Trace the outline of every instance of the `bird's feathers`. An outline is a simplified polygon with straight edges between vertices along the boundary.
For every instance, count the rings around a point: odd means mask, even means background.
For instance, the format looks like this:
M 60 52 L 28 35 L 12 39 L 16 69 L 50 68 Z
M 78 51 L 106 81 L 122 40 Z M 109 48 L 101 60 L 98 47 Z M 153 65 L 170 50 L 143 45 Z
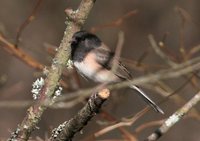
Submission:
M 118 64 L 114 64 L 116 65 L 116 69 L 113 73 L 117 76 L 123 80 L 129 79 L 133 78 L 132 77 L 130 73 L 126 68 L 126 67 L 122 65 L 122 63 L 118 60 L 113 60 L 115 59 L 114 56 L 115 54 L 108 49 L 106 48 L 97 48 L 91 51 L 95 54 L 96 63 L 97 61 L 102 67 L 103 68 L 111 71 L 113 66 L 115 65 L 113 64 L 116 63 Z
M 79 31 L 73 35 L 71 46 L 72 48 L 71 57 L 75 67 L 76 67 L 80 74 L 87 77 L 94 81 L 102 83 L 113 83 L 125 80 L 129 80 L 133 78 L 132 77 L 128 70 L 126 68 L 120 61 L 115 59 L 114 54 L 96 35 L 89 33 L 85 31 Z M 149 104 L 157 111 L 161 113 L 163 113 L 163 111 L 138 87 L 134 85 L 129 86 L 135 90 L 139 92 L 139 93 L 145 101 Z M 112 70 L 113 66 L 117 66 L 114 68 L 117 70 Z

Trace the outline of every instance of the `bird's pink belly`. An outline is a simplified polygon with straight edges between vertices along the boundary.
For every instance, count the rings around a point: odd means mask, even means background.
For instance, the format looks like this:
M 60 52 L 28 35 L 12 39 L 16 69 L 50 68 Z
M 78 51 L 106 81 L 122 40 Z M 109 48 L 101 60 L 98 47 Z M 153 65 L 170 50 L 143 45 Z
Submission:
M 118 80 L 118 77 L 109 70 L 106 69 L 96 65 L 96 66 L 93 64 L 86 62 L 88 63 L 82 62 L 77 62 L 75 63 L 74 64 L 74 65 L 78 70 L 80 72 L 85 76 L 93 80 L 94 81 L 102 83 L 109 82 L 114 82 Z

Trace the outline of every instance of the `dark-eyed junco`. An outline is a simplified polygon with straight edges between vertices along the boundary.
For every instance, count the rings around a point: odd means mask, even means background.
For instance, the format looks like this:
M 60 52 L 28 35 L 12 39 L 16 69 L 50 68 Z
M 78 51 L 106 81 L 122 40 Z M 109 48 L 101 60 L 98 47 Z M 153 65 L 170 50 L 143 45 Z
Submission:
M 72 38 L 71 45 L 71 58 L 74 65 L 80 74 L 96 82 L 105 83 L 110 83 L 123 81 L 132 79 L 132 77 L 128 70 L 118 61 L 114 61 L 114 52 L 111 52 L 109 48 L 95 35 L 91 33 L 89 33 L 85 31 L 79 31 L 74 34 Z M 152 106 L 157 112 L 164 113 L 138 86 L 132 85 L 131 84 L 130 88 L 134 89 L 139 92 L 139 93 L 150 106 Z M 117 69 L 116 71 L 112 71 L 113 62 L 117 62 Z

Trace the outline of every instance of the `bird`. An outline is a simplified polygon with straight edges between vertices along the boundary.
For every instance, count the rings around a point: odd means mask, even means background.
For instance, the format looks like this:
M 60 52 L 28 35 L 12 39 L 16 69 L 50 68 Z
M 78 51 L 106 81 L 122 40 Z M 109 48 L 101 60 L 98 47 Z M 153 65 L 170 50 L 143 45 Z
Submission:
M 83 30 L 74 33 L 70 42 L 71 44 L 71 59 L 73 63 L 74 66 L 80 75 L 91 80 L 95 82 L 102 83 L 117 83 L 128 80 L 132 80 L 133 78 L 131 74 L 123 64 L 118 60 L 116 62 L 115 54 L 114 52 L 110 50 L 108 46 L 103 42 L 101 40 L 98 36 L 92 33 Z M 132 89 L 135 89 L 138 93 L 144 100 L 148 104 L 157 112 L 164 114 L 163 110 L 152 100 L 145 93 L 142 89 L 135 85 L 130 84 L 132 85 L 128 86 Z M 115 71 L 111 70 L 115 62 L 117 67 Z

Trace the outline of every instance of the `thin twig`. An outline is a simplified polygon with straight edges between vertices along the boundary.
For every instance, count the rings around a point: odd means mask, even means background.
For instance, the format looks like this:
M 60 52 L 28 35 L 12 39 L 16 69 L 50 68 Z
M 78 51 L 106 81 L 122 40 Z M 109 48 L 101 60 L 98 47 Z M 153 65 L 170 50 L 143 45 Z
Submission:
M 182 119 L 200 100 L 200 92 L 199 92 L 190 100 L 182 107 L 178 110 L 166 120 L 162 126 L 160 127 L 154 132 L 149 136 L 148 137 L 145 141 L 153 141 L 157 140 L 161 137 L 171 128 Z
M 134 123 L 146 113 L 149 109 L 149 107 L 147 107 L 145 108 L 136 114 L 131 118 L 127 119 L 124 119 L 124 120 L 113 124 L 102 129 L 94 134 L 94 135 L 96 138 L 106 133 L 112 131 L 110 130 L 114 130 L 121 127 L 126 126 L 130 126 Z
M 163 60 L 167 62 L 167 64 L 168 64 L 173 67 L 175 67 L 177 64 L 172 61 L 171 60 L 169 57 L 164 54 L 158 46 L 153 36 L 153 35 L 150 34 L 148 37 L 150 42 L 151 46 L 155 51 Z
M 137 138 L 132 134 L 125 128 L 123 127 L 119 127 L 118 129 L 121 133 L 123 137 L 124 138 L 128 141 L 137 141 Z M 104 110 L 101 110 L 101 114 L 100 114 L 102 117 L 110 122 L 115 122 L 116 124 L 117 121 L 112 115 L 108 113 Z M 94 139 L 94 137 L 93 133 L 91 137 L 93 137 Z
M 0 44 L 0 47 L 3 47 L 3 49 L 20 60 L 29 66 L 37 70 L 41 70 L 40 71 L 46 68 L 45 67 L 45 66 L 38 61 L 36 60 L 22 49 L 23 48 L 16 48 L 15 45 L 10 42 L 0 34 L 0 43 L 1 41 L 4 45 L 1 46 Z M 64 82 L 65 81 L 60 80 L 61 85 L 66 88 L 69 86 Z
M 173 91 L 171 88 L 164 83 L 160 81 L 158 83 L 161 87 L 165 88 L 166 91 L 165 91 L 162 89 L 157 87 L 156 89 L 159 93 L 164 95 L 166 98 L 158 103 L 161 104 L 165 102 L 170 98 L 177 104 L 180 105 L 184 104 L 186 102 L 185 99 L 184 99 L 179 95 L 176 94 L 185 87 L 190 81 L 192 77 L 192 76 L 186 81 L 179 87 Z M 197 119 L 198 120 L 200 120 L 200 115 L 199 111 L 195 108 L 194 108 L 191 110 L 189 115 Z
M 179 8 L 176 8 L 177 11 L 180 16 L 181 20 L 181 23 L 179 33 L 179 50 L 184 60 L 187 60 L 186 55 L 185 43 L 184 45 L 185 42 L 185 36 L 184 38 L 185 32 L 185 27 L 187 20 L 186 18 L 180 10 Z
M 19 40 L 20 42 L 20 37 L 23 31 L 28 25 L 28 24 L 34 20 L 35 18 L 35 16 L 37 12 L 38 11 L 41 4 L 43 0 L 37 0 L 36 4 L 31 13 L 26 19 L 20 26 L 17 31 L 16 41 L 15 45 L 16 49 L 18 46 Z
M 200 69 L 200 57 L 196 57 L 198 58 L 191 59 L 191 60 L 184 63 L 178 65 L 174 68 L 160 71 L 153 74 L 151 74 L 133 79 L 129 81 L 125 81 L 115 84 L 111 84 L 106 87 L 109 89 L 118 89 L 130 86 L 130 84 L 137 85 L 141 85 L 147 83 L 153 83 L 159 80 L 162 80 L 172 78 L 176 78 L 183 75 L 196 71 Z M 65 95 L 57 99 L 58 101 L 69 100 L 73 99 L 80 96 L 85 97 L 89 96 L 89 94 L 97 88 L 88 88 L 88 89 L 76 91 L 77 92 L 70 93 L 67 95 Z
M 14 100 L 2 100 L 4 101 L 0 101 L 0 107 L 1 109 L 10 108 L 16 109 L 17 108 L 25 108 L 32 105 L 33 103 L 34 105 L 34 102 L 29 100 L 18 100 L 20 101 Z M 59 102 L 52 104 L 54 105 L 49 105 L 49 108 L 54 109 L 67 109 L 71 108 L 76 105 L 81 103 L 81 102 L 85 100 L 84 98 L 77 98 L 76 101 L 63 102 Z
M 187 58 L 189 58 L 193 56 L 195 54 L 200 52 L 200 45 L 199 44 L 193 47 L 192 48 L 188 53 Z
M 153 36 L 154 35 L 149 35 L 149 39 L 152 47 L 158 55 L 159 56 L 169 65 L 172 67 L 177 67 L 175 66 L 179 64 L 175 62 L 169 57 L 164 53 L 162 51 L 157 45 L 157 44 Z M 195 88 L 198 90 L 199 90 L 198 87 L 198 85 L 194 82 L 196 81 L 190 81 L 194 87 Z M 186 61 L 190 58 L 187 57 L 190 57 L 183 52 L 184 61 Z M 193 76 L 198 76 L 197 75 L 197 74 L 193 72 L 191 72 Z M 192 77 L 194 78 L 191 80 L 195 80 L 196 77 Z M 183 76 L 183 77 L 187 79 L 187 76 Z M 184 46 L 183 49 L 184 51 Z
M 115 73 L 117 69 L 118 65 L 118 63 L 120 56 L 121 52 L 124 42 L 124 34 L 121 30 L 121 32 L 119 32 L 118 37 L 118 41 L 117 46 L 115 52 L 113 64 L 111 71 Z
M 142 55 L 138 58 L 136 62 L 137 62 L 136 66 L 138 67 L 142 65 L 142 63 L 147 56 L 148 56 L 149 52 L 149 50 L 145 50 Z
M 148 122 L 141 125 L 135 129 L 135 134 L 137 134 L 144 130 L 145 129 L 149 128 L 149 127 L 161 125 L 164 121 L 164 119 L 160 120 L 157 120 Z
M 149 69 L 149 68 L 162 69 L 166 68 L 168 67 L 162 64 L 147 64 L 140 62 L 144 59 L 140 58 L 142 59 L 141 61 L 139 57 L 139 59 L 134 61 L 135 60 L 131 60 L 126 58 L 121 58 L 122 62 L 127 66 L 135 70 L 141 71 L 145 71 Z
M 3 37 L 4 36 L 0 34 L 0 42 L 4 44 L 2 45 L 0 45 L 1 48 L 2 46 L 4 50 L 5 50 L 12 55 L 16 56 L 18 59 L 22 61 L 26 64 L 38 70 L 42 70 L 44 67 L 41 63 L 36 60 L 26 53 L 23 49 L 19 48 L 17 48 L 11 43 Z
M 136 10 L 133 10 L 128 12 L 122 16 L 115 20 L 105 24 L 99 25 L 96 26 L 91 28 L 90 31 L 93 32 L 93 33 L 106 28 L 113 27 L 118 27 L 122 25 L 126 19 L 127 19 L 137 14 L 138 12 L 137 8 Z

